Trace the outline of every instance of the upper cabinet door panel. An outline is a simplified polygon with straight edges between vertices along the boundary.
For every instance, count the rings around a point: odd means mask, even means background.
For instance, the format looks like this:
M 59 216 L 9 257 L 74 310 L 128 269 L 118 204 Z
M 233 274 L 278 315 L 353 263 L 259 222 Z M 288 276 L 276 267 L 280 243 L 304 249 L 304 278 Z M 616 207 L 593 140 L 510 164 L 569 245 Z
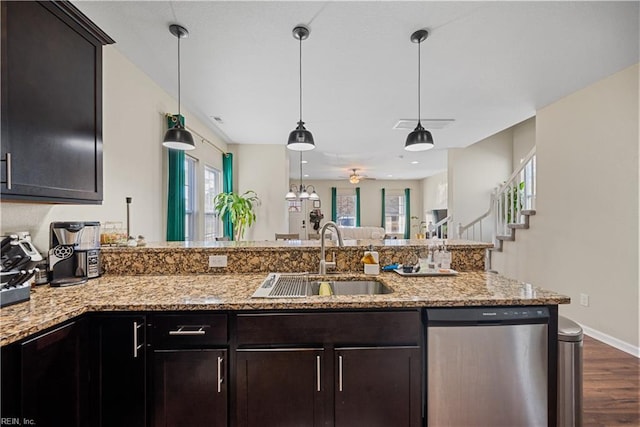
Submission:
M 102 42 L 78 23 L 77 16 L 71 17 L 68 12 L 76 13 L 67 4 L 63 7 L 55 3 L 19 2 L 2 2 L 2 159 L 10 155 L 10 168 L 3 161 L 2 180 L 6 180 L 9 168 L 11 188 L 2 184 L 2 196 L 3 200 L 22 199 L 63 203 L 99 203 L 102 199 Z

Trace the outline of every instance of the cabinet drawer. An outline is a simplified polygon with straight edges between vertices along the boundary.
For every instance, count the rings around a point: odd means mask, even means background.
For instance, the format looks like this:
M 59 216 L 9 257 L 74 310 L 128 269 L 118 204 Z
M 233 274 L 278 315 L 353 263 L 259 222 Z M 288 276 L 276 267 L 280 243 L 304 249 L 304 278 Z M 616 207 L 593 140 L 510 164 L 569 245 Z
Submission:
M 415 345 L 420 342 L 422 329 L 419 311 L 377 311 L 355 312 L 321 312 L 305 313 L 301 312 L 257 313 L 237 314 L 237 336 L 239 346 L 264 346 L 286 344 L 303 344 L 328 343 L 354 345 Z
M 228 340 L 227 325 L 227 314 L 167 314 L 165 315 L 154 315 L 152 321 L 152 333 L 153 347 L 157 349 L 191 348 L 198 347 L 220 345 L 226 345 Z

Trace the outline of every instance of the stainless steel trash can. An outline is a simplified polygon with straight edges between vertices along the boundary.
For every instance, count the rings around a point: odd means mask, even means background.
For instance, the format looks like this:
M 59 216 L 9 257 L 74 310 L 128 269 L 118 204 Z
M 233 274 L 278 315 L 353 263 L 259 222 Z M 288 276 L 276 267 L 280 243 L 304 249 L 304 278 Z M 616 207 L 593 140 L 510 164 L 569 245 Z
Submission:
M 558 323 L 558 427 L 582 427 L 583 367 L 583 330 L 577 323 L 559 315 Z

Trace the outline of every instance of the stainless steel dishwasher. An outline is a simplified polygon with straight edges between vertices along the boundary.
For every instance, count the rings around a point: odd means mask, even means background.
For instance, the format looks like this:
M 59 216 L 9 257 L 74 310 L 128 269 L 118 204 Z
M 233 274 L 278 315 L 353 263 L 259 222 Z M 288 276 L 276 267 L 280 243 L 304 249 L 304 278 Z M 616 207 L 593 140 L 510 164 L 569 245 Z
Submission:
M 451 308 L 435 308 L 426 310 L 427 334 L 427 418 L 429 427 L 540 427 L 548 425 L 548 364 L 549 312 L 547 307 L 531 307 Z

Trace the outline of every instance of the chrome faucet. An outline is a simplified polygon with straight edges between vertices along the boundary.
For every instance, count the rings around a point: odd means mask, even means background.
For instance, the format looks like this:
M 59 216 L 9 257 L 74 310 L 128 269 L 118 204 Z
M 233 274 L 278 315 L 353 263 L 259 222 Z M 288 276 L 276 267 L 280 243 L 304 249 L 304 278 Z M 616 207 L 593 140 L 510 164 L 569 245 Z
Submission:
M 327 221 L 322 227 L 320 234 L 321 247 L 321 251 L 319 267 L 319 274 L 326 274 L 326 270 L 327 266 L 335 268 L 336 266 L 335 257 L 333 261 L 327 262 L 325 259 L 325 232 L 329 227 L 333 227 L 337 233 L 338 239 L 338 243 L 340 247 L 344 247 L 344 245 L 340 230 L 334 221 Z

